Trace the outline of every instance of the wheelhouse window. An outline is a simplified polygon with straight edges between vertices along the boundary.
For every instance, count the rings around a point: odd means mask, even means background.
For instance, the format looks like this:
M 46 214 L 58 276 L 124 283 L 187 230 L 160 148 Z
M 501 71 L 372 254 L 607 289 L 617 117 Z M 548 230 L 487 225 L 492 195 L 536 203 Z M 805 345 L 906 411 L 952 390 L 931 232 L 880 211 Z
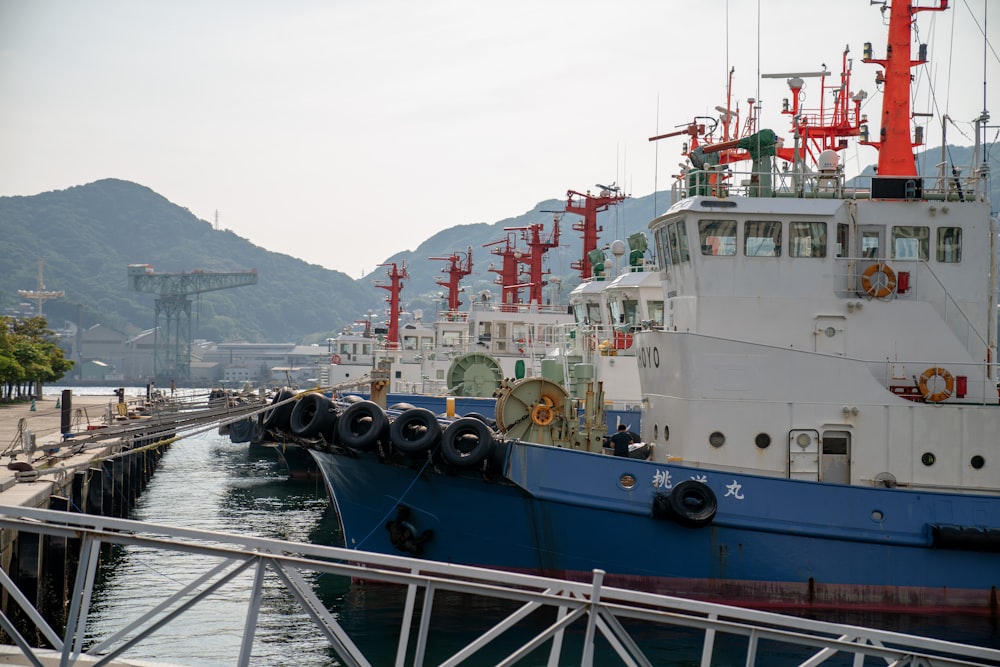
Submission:
M 667 238 L 667 226 L 663 225 L 656 229 L 654 235 L 654 239 L 661 268 L 671 263 L 670 247 Z
M 699 221 L 699 236 L 703 255 L 726 256 L 734 256 L 736 252 L 736 240 L 737 224 L 735 220 L 716 220 L 708 219 Z
M 667 232 L 670 249 L 672 263 L 678 263 L 690 261 L 689 251 L 684 221 L 680 220 L 670 223 L 667 227 Z
M 664 301 L 648 301 L 648 312 L 649 318 L 654 324 L 654 325 L 662 327 L 664 322 Z
M 819 258 L 826 257 L 827 251 L 827 225 L 823 222 L 790 222 L 789 227 L 789 257 L 815 257 Z
M 610 301 L 609 306 L 613 320 L 612 324 L 623 325 L 634 325 L 638 324 L 638 316 L 637 318 L 638 304 L 636 300 L 624 299 L 614 299 Z
M 748 257 L 776 257 L 781 255 L 781 223 L 777 221 L 747 221 L 744 225 L 744 254 Z
M 962 229 L 957 227 L 939 227 L 937 231 L 936 258 L 938 262 L 949 263 L 956 263 L 961 261 L 962 247 Z
M 847 257 L 849 253 L 849 225 L 844 223 L 838 223 L 837 228 L 836 251 L 836 257 Z
M 929 227 L 917 226 L 893 226 L 892 231 L 892 257 L 896 259 L 912 259 L 929 260 L 929 242 L 930 236 Z

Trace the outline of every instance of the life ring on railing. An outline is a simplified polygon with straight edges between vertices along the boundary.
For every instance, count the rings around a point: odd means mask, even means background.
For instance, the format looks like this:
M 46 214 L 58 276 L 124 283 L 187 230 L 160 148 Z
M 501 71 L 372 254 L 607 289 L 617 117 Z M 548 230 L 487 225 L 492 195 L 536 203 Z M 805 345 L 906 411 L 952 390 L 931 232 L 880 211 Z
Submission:
M 895 291 L 897 283 L 897 278 L 895 272 L 887 265 L 881 262 L 877 262 L 872 264 L 865 269 L 862 275 L 861 281 L 864 292 L 873 297 L 878 298 L 883 298 L 888 296 Z
M 339 354 L 335 354 L 331 355 L 330 360 L 331 364 L 337 365 L 341 363 L 341 358 Z
M 940 367 L 932 367 L 925 370 L 920 376 L 918 380 L 918 386 L 922 396 L 928 402 L 936 403 L 944 401 L 952 395 L 954 388 L 955 381 L 953 376 L 947 369 Z M 929 386 L 930 379 L 935 377 L 940 377 L 944 382 L 944 389 L 936 392 L 932 392 Z

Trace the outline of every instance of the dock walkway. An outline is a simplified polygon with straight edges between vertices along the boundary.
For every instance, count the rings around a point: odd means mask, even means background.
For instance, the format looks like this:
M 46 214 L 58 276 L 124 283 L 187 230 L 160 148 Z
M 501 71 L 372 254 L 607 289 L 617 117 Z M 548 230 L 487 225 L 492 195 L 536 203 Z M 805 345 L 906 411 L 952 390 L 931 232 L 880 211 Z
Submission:
M 49 484 L 19 483 L 19 470 L 9 468 L 9 464 L 14 463 L 36 467 L 38 460 L 45 452 L 63 448 L 63 440 L 61 430 L 62 406 L 57 407 L 57 396 L 47 396 L 29 403 L 0 404 L 0 503 L 8 505 L 21 505 L 33 507 L 47 507 L 51 489 Z M 117 399 L 110 393 L 103 396 L 73 396 L 71 404 L 71 425 L 85 431 L 88 424 L 102 424 L 106 410 Z M 73 455 L 66 452 L 61 457 L 61 463 L 71 466 L 80 465 L 106 453 L 106 447 L 100 451 L 92 450 Z M 35 454 L 29 457 L 20 452 L 22 445 L 22 434 L 26 429 L 35 435 Z

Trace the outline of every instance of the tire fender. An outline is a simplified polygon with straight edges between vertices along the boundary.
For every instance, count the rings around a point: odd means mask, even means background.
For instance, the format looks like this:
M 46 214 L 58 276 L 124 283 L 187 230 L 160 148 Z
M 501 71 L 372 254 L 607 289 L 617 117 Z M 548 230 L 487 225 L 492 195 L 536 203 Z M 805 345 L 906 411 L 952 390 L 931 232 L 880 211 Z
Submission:
M 289 422 L 291 414 L 295 406 L 291 402 L 269 408 L 264 414 L 262 423 L 265 429 L 287 430 L 289 426 Z M 284 387 L 275 394 L 271 404 L 273 406 L 292 398 L 295 394 L 290 388 Z
M 473 417 L 464 417 L 456 420 L 449 425 L 445 431 L 441 441 L 441 455 L 445 462 L 460 468 L 470 468 L 478 466 L 486 458 L 493 446 L 494 434 L 487 425 L 480 420 Z
M 677 523 L 689 527 L 702 527 L 711 523 L 717 511 L 718 505 L 716 496 L 708 485 L 694 480 L 685 480 L 674 486 L 671 491 L 668 498 L 669 506 L 672 516 Z
M 440 442 L 442 435 L 442 428 L 436 416 L 429 410 L 422 408 L 409 408 L 394 419 L 390 427 L 390 439 L 394 447 L 401 452 L 408 454 L 419 454 L 436 446 Z
M 312 438 L 330 429 L 336 420 L 336 412 L 332 400 L 319 393 L 310 393 L 301 397 L 295 404 L 290 416 L 289 425 L 291 432 L 298 437 L 307 438 Z
M 389 429 L 389 421 L 381 407 L 374 402 L 362 400 L 351 405 L 340 415 L 336 425 L 336 439 L 342 445 L 353 449 L 364 450 L 370 449 L 380 442 L 386 442 Z

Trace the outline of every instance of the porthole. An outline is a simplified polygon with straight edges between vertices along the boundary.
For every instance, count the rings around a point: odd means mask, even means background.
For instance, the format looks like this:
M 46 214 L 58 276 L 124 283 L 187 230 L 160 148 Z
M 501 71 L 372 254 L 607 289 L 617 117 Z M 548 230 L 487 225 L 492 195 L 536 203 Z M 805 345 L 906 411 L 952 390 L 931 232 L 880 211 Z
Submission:
M 654 424 L 653 433 L 653 438 L 654 440 L 658 439 L 658 425 Z
M 929 452 L 925 452 L 921 457 L 921 461 L 924 465 L 929 467 L 935 463 L 936 459 L 935 455 Z
M 756 446 L 760 449 L 766 449 L 771 443 L 771 437 L 766 433 L 760 433 L 755 437 L 755 442 Z
M 665 424 L 663 430 L 663 439 L 665 442 L 669 440 L 670 435 L 669 430 L 669 426 Z
M 709 437 L 709 441 L 712 446 L 718 448 L 724 445 L 725 441 L 725 436 L 720 432 L 716 431 L 711 433 Z
M 879 510 L 873 510 L 871 513 L 871 519 L 876 522 L 882 522 L 884 518 L 883 512 Z
M 983 456 L 979 455 L 976 455 L 971 458 L 970 463 L 973 468 L 977 470 L 983 468 L 985 464 L 985 460 Z
M 833 338 L 836 334 L 836 331 L 834 327 L 828 327 L 824 330 L 824 334 L 829 338 Z
M 619 485 L 622 489 L 629 490 L 633 489 L 636 484 L 636 479 L 633 475 L 629 474 L 623 474 L 619 480 Z

